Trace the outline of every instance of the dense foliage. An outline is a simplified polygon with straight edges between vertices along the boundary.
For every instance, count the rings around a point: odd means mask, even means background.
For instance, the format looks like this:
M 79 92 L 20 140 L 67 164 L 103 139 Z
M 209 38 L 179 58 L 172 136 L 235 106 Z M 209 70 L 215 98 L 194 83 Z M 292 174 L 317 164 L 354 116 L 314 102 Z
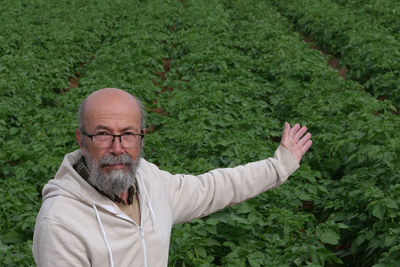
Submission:
M 0 261 L 6 266 L 34 266 L 31 252 L 32 236 L 36 215 L 41 203 L 41 188 L 54 175 L 65 153 L 78 148 L 74 138 L 77 108 L 84 97 L 94 90 L 105 87 L 118 87 L 128 91 L 142 99 L 146 108 L 148 133 L 145 145 L 145 157 L 167 171 L 201 173 L 214 168 L 233 166 L 271 156 L 278 145 L 284 121 L 306 123 L 313 135 L 314 145 L 303 161 L 302 167 L 281 187 L 202 219 L 176 226 L 173 230 L 170 252 L 170 266 L 397 266 L 400 261 L 400 165 L 399 119 L 396 114 L 399 100 L 399 61 L 398 8 L 387 0 L 380 6 L 374 1 L 305 0 L 301 1 L 220 0 L 190 1 L 166 0 L 126 1 L 68 1 L 55 3 L 47 0 L 39 0 L 32 2 L 15 1 L 4 3 L 0 8 L 0 181 Z M 310 36 L 331 55 L 340 56 L 341 60 L 350 70 L 347 81 L 326 63 L 329 56 L 309 47 L 301 36 L 305 34 Z
M 380 99 L 388 99 L 394 102 L 397 110 L 399 108 L 400 92 L 400 49 L 399 18 L 400 7 L 398 1 L 346 1 L 349 8 L 334 3 L 345 1 L 315 0 L 306 0 L 298 1 L 294 0 L 286 1 L 272 0 L 283 14 L 295 22 L 297 28 L 305 34 L 310 36 L 319 43 L 319 45 L 333 55 L 338 55 L 342 60 L 342 64 L 349 67 L 348 77 L 361 83 L 367 90 Z M 376 6 L 386 6 L 386 11 L 384 16 L 379 15 L 384 12 Z

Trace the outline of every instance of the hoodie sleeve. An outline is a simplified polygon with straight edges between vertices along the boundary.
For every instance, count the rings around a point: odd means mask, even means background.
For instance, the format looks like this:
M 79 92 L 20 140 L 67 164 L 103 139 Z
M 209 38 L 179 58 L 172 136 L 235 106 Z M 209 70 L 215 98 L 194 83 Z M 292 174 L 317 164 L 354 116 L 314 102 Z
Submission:
M 79 237 L 79 233 L 74 232 L 72 228 L 65 224 L 52 219 L 44 218 L 37 226 L 34 237 L 32 250 L 35 259 L 36 265 L 41 267 L 54 266 L 91 266 L 91 265 L 87 256 L 87 252 L 83 243 Z
M 242 202 L 259 194 L 267 190 L 277 187 L 286 181 L 289 176 L 299 167 L 299 165 L 293 155 L 283 147 L 279 146 L 273 158 L 251 163 L 233 168 L 229 168 L 217 169 L 198 176 L 182 175 L 175 175 L 170 178 L 168 187 L 173 215 L 173 224 L 187 221 L 204 216 L 208 215 L 225 207 L 233 204 Z

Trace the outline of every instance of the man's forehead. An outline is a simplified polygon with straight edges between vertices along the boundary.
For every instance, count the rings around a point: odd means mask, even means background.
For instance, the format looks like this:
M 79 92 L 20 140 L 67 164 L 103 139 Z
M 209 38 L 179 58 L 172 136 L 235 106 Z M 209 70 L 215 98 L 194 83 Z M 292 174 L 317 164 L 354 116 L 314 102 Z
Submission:
M 92 93 L 88 98 L 87 101 L 88 104 L 102 104 L 104 105 L 116 103 L 121 104 L 132 105 L 136 106 L 137 104 L 135 98 L 130 94 L 122 90 L 114 88 L 104 88 L 106 89 L 101 89 Z
M 99 123 L 103 121 L 123 120 L 127 122 L 129 121 L 134 122 L 140 121 L 140 110 L 137 102 L 133 96 L 123 91 L 118 89 L 119 90 L 105 90 L 97 91 L 88 97 L 86 104 L 84 115 L 84 119 L 86 124 L 91 124 L 91 125 Z
M 102 89 L 95 92 L 90 95 L 87 99 L 85 110 L 85 112 L 90 112 L 104 110 L 109 110 L 109 109 L 118 111 L 127 110 L 138 110 L 138 105 L 136 100 L 133 96 L 126 92 L 119 89 L 108 88 L 106 89 Z

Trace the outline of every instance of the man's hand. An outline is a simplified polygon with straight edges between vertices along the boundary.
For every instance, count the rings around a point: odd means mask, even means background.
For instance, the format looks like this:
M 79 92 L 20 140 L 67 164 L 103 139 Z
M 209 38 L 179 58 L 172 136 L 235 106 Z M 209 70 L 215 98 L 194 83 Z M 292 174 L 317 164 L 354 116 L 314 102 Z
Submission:
M 291 152 L 295 157 L 299 163 L 304 155 L 312 144 L 311 138 L 311 134 L 307 133 L 307 129 L 304 125 L 302 128 L 299 124 L 296 124 L 291 128 L 290 124 L 286 122 L 282 136 L 281 145 Z

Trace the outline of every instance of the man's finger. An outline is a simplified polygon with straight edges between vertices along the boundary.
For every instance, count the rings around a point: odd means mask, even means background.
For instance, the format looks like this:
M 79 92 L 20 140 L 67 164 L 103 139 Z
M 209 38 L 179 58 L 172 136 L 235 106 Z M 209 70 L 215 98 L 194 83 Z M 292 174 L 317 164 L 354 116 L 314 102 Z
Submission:
M 286 141 L 289 137 L 290 128 L 290 124 L 287 122 L 285 122 L 284 131 L 283 129 L 282 137 L 282 141 L 286 142 Z
M 311 133 L 308 133 L 305 135 L 299 140 L 298 145 L 302 146 L 309 141 L 311 137 Z
M 283 135 L 287 135 L 286 136 L 289 134 L 290 128 L 290 124 L 287 122 L 285 122 L 284 131 L 283 130 Z
M 300 125 L 296 123 L 290 130 L 291 135 L 293 135 L 293 136 L 297 133 L 300 128 Z
M 312 144 L 312 140 L 308 140 L 302 148 L 301 151 L 303 156 L 307 151 L 308 151 Z
M 302 128 L 298 130 L 294 137 L 295 137 L 296 142 L 297 141 L 301 139 L 300 138 L 307 132 L 307 127 L 303 126 Z

